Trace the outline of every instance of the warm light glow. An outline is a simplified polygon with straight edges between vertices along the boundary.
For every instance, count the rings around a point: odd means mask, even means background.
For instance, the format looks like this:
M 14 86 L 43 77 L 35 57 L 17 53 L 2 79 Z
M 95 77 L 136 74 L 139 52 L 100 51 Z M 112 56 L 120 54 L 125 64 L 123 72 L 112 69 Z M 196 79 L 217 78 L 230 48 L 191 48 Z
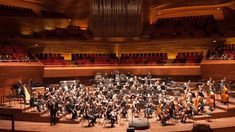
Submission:
M 24 35 L 28 36 L 29 35 L 33 34 L 32 30 L 28 28 L 24 28 L 21 30 L 21 34 Z
M 43 28 L 46 30 L 55 30 L 55 27 L 51 25 L 47 25 Z

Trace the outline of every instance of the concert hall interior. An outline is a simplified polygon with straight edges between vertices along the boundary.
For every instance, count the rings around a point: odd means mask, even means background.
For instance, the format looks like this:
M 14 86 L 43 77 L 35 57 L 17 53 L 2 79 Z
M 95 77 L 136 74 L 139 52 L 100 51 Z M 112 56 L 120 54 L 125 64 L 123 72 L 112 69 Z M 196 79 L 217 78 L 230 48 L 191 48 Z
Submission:
M 172 131 L 183 132 L 221 132 L 235 130 L 235 0 L 0 0 L 0 131 L 6 132 L 10 131 L 21 132 L 60 132 L 72 131 L 90 132 L 97 131 L 106 132 L 110 131 L 117 132 L 158 132 Z

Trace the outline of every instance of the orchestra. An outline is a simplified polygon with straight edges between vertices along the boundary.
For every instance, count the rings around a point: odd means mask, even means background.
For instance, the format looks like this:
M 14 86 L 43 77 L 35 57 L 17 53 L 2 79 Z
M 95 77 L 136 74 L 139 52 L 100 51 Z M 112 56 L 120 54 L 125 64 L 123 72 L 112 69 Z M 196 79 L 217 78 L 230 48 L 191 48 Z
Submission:
M 65 114 L 71 114 L 71 120 L 75 120 L 79 117 L 83 120 L 88 120 L 88 126 L 91 127 L 95 125 L 98 119 L 109 120 L 112 128 L 118 121 L 118 117 L 123 118 L 128 118 L 128 112 L 131 112 L 132 118 L 149 118 L 156 117 L 161 125 L 163 126 L 167 125 L 167 121 L 171 119 L 185 123 L 187 119 L 193 119 L 193 117 L 199 113 L 205 113 L 205 106 L 207 106 L 211 109 L 215 109 L 215 102 L 214 81 L 210 78 L 205 84 L 205 82 L 198 86 L 198 90 L 196 91 L 191 90 L 190 85 L 190 80 L 188 83 L 184 83 L 180 86 L 176 88 L 175 82 L 171 80 L 164 80 L 160 78 L 154 78 L 150 73 L 145 77 L 140 77 L 132 75 L 129 72 L 127 75 L 117 72 L 109 74 L 106 73 L 103 77 L 100 73 L 95 78 L 96 83 L 92 86 L 84 86 L 77 81 L 67 82 L 62 82 L 58 88 L 51 86 L 47 87 L 44 94 L 40 93 L 33 93 L 30 100 L 30 105 L 37 105 L 39 113 L 47 107 L 51 114 L 51 123 L 52 125 L 56 123 L 56 117 Z M 221 102 L 228 102 L 228 88 L 224 85 L 221 92 Z M 179 95 L 174 95 L 172 91 L 178 91 Z M 203 95 L 207 92 L 208 96 Z

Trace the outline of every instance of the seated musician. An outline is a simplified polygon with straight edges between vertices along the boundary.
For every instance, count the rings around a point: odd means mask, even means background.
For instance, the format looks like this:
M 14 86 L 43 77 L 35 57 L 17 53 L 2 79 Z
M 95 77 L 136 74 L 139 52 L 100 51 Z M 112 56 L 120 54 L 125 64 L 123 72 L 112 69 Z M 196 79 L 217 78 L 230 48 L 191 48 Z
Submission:
M 113 108 L 111 107 L 109 107 L 106 112 L 107 119 L 110 120 L 111 120 L 111 127 L 114 127 L 114 124 L 116 120 L 115 112 Z
M 221 97 L 221 102 L 225 104 L 229 102 L 228 88 L 227 88 L 225 84 L 222 88 Z
M 84 119 L 88 120 L 92 120 L 88 123 L 88 127 L 91 127 L 91 125 L 94 126 L 96 122 L 96 118 L 92 113 L 91 109 L 87 108 L 86 110 L 85 108 L 85 114 L 84 112 L 85 116 L 84 114 Z
M 19 82 L 15 85 L 12 86 L 15 88 L 17 96 L 19 97 L 17 98 L 23 98 L 25 104 L 26 102 L 25 97 L 25 93 L 22 82 L 21 81 L 17 81 Z
M 124 105 L 126 106 L 123 106 L 121 110 L 122 118 L 127 118 L 128 109 L 128 105 Z
M 188 101 L 184 108 L 184 113 L 182 119 L 181 117 L 181 122 L 184 122 L 185 124 L 186 120 L 187 117 L 192 117 L 193 115 L 193 111 L 192 104 L 189 102 Z
M 211 109 L 214 108 L 215 108 L 215 93 L 211 90 L 213 89 L 210 89 L 208 101 L 208 103 Z
M 149 118 L 150 117 L 151 117 L 154 110 L 152 109 L 152 105 L 150 104 L 148 104 L 145 109 L 144 111 L 145 117 Z
M 38 101 L 38 99 L 35 93 L 33 93 L 30 99 L 30 107 L 32 107 L 36 106 L 38 111 L 41 112 L 41 110 L 38 104 L 39 104 Z
M 74 105 L 69 101 L 67 101 L 66 104 L 66 108 L 67 112 L 72 114 L 72 116 L 71 120 L 73 120 L 77 118 L 77 112 L 74 108 Z

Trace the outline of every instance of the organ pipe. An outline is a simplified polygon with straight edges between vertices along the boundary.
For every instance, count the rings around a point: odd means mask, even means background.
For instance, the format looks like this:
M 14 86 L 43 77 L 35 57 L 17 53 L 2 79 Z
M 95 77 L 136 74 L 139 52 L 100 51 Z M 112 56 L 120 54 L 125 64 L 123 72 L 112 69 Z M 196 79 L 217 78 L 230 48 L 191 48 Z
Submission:
M 143 0 L 90 0 L 90 12 L 89 23 L 89 27 L 95 37 L 137 37 L 142 33 L 143 27 Z

